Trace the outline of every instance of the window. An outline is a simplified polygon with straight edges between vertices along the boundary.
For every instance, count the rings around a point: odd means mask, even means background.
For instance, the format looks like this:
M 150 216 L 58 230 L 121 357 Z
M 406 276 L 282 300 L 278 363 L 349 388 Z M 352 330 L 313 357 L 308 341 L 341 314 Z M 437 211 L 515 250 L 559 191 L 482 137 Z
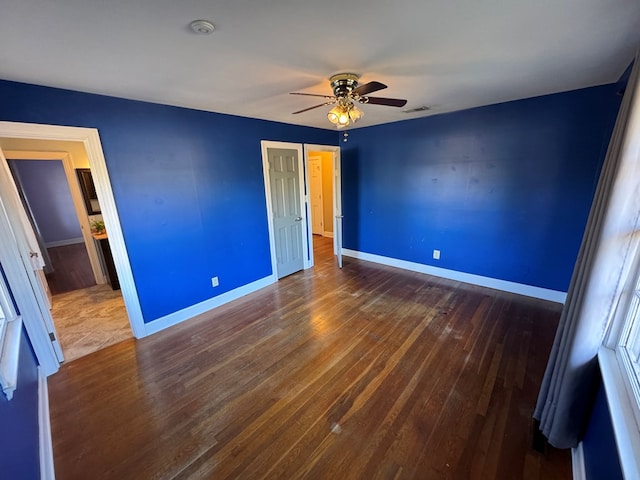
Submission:
M 636 260 L 633 255 L 629 255 L 627 262 L 636 264 L 628 270 L 628 280 L 619 297 L 603 347 L 599 350 L 598 358 L 606 391 L 621 464 L 625 478 L 640 478 L 640 253 L 635 253 Z
M 626 311 L 623 328 L 618 343 L 617 353 L 629 377 L 632 393 L 637 404 L 640 405 L 640 299 L 640 278 L 634 277 L 634 285 L 629 295 L 630 299 Z

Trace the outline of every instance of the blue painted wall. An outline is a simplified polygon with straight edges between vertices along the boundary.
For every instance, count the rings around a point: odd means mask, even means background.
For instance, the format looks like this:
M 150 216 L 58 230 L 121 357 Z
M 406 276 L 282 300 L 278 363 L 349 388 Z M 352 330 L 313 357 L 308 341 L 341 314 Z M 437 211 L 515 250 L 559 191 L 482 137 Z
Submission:
M 98 128 L 100 135 L 145 323 L 270 275 L 271 271 L 260 140 L 267 140 L 336 145 L 338 140 L 336 131 L 310 128 L 50 88 L 4 81 L 0 81 L 0 120 Z M 219 275 L 220 286 L 213 290 L 210 278 Z
M 351 131 L 343 150 L 344 244 L 345 248 L 556 290 L 566 291 L 619 102 L 614 86 L 604 86 Z M 1 120 L 94 127 L 99 129 L 145 321 L 150 321 L 271 274 L 260 147 L 260 139 L 336 145 L 339 136 L 333 130 L 322 130 L 10 82 L 0 81 Z M 217 274 L 221 286 L 213 291 L 209 279 Z M 432 260 L 432 249 L 442 250 L 441 261 Z
M 609 409 L 603 384 L 600 383 L 594 406 L 591 415 L 588 426 L 583 439 L 583 444 L 586 476 L 587 480 L 623 480 Z
M 17 160 L 13 162 L 20 177 L 24 192 L 27 198 L 33 214 L 45 244 L 53 242 L 61 242 L 81 238 L 82 233 L 73 202 L 63 165 L 61 161 L 44 160 Z
M 8 479 L 40 479 L 39 454 L 38 397 L 38 379 L 37 364 L 27 336 L 23 329 L 20 351 L 17 388 L 11 401 L 7 400 L 4 394 L 0 391 L 0 427 L 2 431 L 0 435 L 0 468 L 2 472 L 1 477 Z
M 620 102 L 614 85 L 610 85 L 495 105 L 420 119 L 354 130 L 343 145 L 342 162 L 345 248 L 558 291 L 567 290 L 601 167 Z M 442 251 L 438 262 L 432 258 L 434 248 Z

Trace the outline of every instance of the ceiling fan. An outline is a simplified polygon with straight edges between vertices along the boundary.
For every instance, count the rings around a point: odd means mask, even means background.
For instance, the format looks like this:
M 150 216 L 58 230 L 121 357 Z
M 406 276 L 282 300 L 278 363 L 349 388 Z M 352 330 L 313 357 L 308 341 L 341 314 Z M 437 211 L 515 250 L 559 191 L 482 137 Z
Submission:
M 399 107 L 405 106 L 408 100 L 402 99 L 375 97 L 368 96 L 368 94 L 387 88 L 387 86 L 379 82 L 374 81 L 358 86 L 359 75 L 352 73 L 341 73 L 331 76 L 329 80 L 334 93 L 333 96 L 294 92 L 290 94 L 325 98 L 326 102 L 294 112 L 292 114 L 298 114 L 321 107 L 336 104 L 338 104 L 330 110 L 327 116 L 330 122 L 341 128 L 348 126 L 351 122 L 356 123 L 364 114 L 356 107 L 355 103 L 369 104 Z

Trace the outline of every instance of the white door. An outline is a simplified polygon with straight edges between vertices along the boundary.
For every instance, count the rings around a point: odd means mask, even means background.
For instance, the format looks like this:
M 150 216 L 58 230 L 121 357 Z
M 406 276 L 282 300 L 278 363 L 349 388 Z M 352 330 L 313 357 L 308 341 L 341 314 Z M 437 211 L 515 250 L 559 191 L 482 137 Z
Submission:
M 37 241 L 21 202 L 19 198 L 17 189 L 12 177 L 5 156 L 0 148 L 0 199 L 7 221 L 10 235 L 3 235 L 3 242 L 7 242 L 12 239 L 14 248 L 20 259 L 19 263 L 23 271 L 12 268 L 10 272 L 6 272 L 9 282 L 25 279 L 24 283 L 19 283 L 21 301 L 29 301 L 30 305 L 18 305 L 21 311 L 33 307 L 32 311 L 43 322 L 50 339 L 57 358 L 60 362 L 64 360 L 49 308 L 50 307 L 43 282 L 44 274 L 42 270 L 44 265 Z
M 303 215 L 300 202 L 300 161 L 297 150 L 281 148 L 267 148 L 269 182 L 270 186 L 273 228 L 276 258 L 276 275 L 278 279 L 304 269 L 303 222 Z
M 308 163 L 309 169 L 309 193 L 311 213 L 312 231 L 313 234 L 323 235 L 324 231 L 323 220 L 324 216 L 323 207 L 323 194 L 322 171 L 322 158 L 310 158 Z

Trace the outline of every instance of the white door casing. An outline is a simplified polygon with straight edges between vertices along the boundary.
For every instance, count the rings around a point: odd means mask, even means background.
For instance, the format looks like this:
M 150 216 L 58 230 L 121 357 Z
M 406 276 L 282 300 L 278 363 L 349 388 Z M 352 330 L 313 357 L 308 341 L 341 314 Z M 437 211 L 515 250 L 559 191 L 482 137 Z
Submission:
M 136 338 L 142 338 L 147 334 L 128 256 L 113 194 L 99 136 L 97 129 L 91 128 L 31 124 L 0 121 L 0 138 L 9 138 L 57 141 L 73 141 L 82 143 L 86 151 L 103 217 L 109 234 L 109 241 L 128 316 L 133 333 Z M 44 374 L 49 374 L 51 370 L 43 367 Z
M 341 174 L 339 153 L 334 156 L 334 209 L 335 213 L 334 220 L 335 220 L 334 227 L 334 247 L 337 258 L 338 265 L 342 270 L 343 264 L 342 248 L 343 236 L 343 220 L 341 194 Z
M 312 230 L 313 234 L 323 235 L 324 231 L 323 222 L 324 215 L 323 208 L 322 157 L 311 157 L 308 161 L 308 168 L 309 188 L 308 192 L 310 207 Z

